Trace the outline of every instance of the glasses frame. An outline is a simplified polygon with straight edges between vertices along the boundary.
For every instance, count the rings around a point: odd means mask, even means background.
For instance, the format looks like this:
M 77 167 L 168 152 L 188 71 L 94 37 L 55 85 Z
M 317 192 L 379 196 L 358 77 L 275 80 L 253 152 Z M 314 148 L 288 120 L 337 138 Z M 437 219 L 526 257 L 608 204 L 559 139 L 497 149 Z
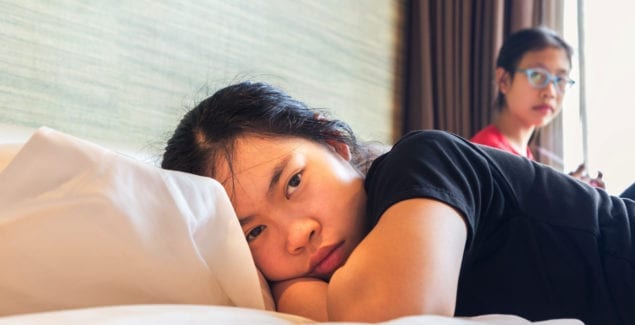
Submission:
M 542 89 L 548 86 L 550 83 L 553 84 L 555 89 L 560 93 L 564 93 L 567 89 L 571 87 L 575 84 L 574 80 L 567 77 L 563 77 L 555 75 L 551 73 L 547 70 L 542 68 L 528 68 L 526 69 L 517 69 L 514 71 L 523 73 L 527 78 L 528 81 L 531 86 L 538 89 Z M 531 77 L 532 73 L 543 73 L 546 77 L 545 81 L 541 84 L 535 83 Z M 561 80 L 565 82 L 561 88 L 560 84 Z

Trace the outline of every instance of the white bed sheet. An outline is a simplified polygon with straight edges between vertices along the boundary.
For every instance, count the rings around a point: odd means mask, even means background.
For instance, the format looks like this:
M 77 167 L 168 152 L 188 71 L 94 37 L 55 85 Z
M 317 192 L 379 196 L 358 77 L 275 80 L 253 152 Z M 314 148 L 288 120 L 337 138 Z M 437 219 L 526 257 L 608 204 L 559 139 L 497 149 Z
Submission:
M 103 325 L 107 324 L 128 325 L 161 325 L 184 324 L 188 325 L 231 324 L 347 324 L 367 324 L 350 322 L 315 322 L 309 319 L 282 313 L 238 307 L 189 305 L 125 305 L 39 313 L 0 318 L 0 325 L 71 325 L 80 324 Z M 432 325 L 514 325 L 534 324 L 549 325 L 582 325 L 581 321 L 569 319 L 550 320 L 533 323 L 517 316 L 493 314 L 466 318 L 455 318 L 430 315 L 410 316 L 395 319 L 382 323 L 396 325 L 409 324 Z

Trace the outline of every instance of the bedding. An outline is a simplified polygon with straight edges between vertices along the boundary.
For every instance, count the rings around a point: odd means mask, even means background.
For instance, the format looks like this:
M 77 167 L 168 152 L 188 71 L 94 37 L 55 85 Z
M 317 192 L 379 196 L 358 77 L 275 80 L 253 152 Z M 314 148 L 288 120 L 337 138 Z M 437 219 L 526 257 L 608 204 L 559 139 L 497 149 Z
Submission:
M 0 324 L 132 324 L 267 323 L 280 324 L 313 322 L 308 319 L 276 312 L 266 283 L 255 267 L 239 224 L 222 185 L 212 179 L 158 168 L 86 141 L 44 127 L 39 129 L 23 144 L 0 144 L 0 302 Z M 461 318 L 422 315 L 400 318 L 386 323 L 449 324 L 530 324 L 526 319 L 511 315 L 489 315 Z M 545 321 L 538 324 L 582 324 L 577 320 L 564 319 Z
M 23 144 L 19 143 L 0 143 L 0 172 L 5 168 L 21 148 Z
M 141 325 L 206 324 L 305 324 L 309 323 L 322 324 L 364 324 L 362 323 L 341 323 L 329 322 L 317 323 L 305 318 L 277 312 L 259 310 L 239 307 L 221 306 L 179 305 L 129 305 L 123 306 L 98 307 L 75 310 L 39 313 L 0 318 L 0 324 L 5 325 L 81 325 L 87 324 L 96 325 L 104 324 L 131 325 Z M 388 321 L 382 324 L 401 325 L 413 324 L 424 325 L 519 325 L 532 324 L 555 325 L 581 325 L 581 322 L 573 320 L 555 320 L 532 323 L 519 317 L 511 315 L 486 315 L 467 318 L 455 318 L 429 315 L 424 316 L 413 316 L 403 317 Z
M 211 179 L 152 167 L 93 144 L 47 128 L 36 131 L 0 174 L 0 302 L 0 315 L 119 304 L 166 303 L 229 305 L 265 309 L 257 274 L 241 230 L 223 188 Z

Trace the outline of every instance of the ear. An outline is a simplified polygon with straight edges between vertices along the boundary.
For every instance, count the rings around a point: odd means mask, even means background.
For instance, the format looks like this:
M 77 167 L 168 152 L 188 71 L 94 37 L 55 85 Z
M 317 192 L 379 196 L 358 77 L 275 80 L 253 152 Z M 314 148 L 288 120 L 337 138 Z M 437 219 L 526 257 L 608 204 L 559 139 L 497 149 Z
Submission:
M 342 157 L 347 161 L 350 161 L 352 157 L 351 151 L 349 146 L 343 142 L 335 140 L 326 140 L 327 144 L 331 148 Z
M 496 70 L 496 84 L 499 90 L 502 94 L 506 94 L 510 86 L 511 82 L 510 74 L 503 68 L 499 66 Z

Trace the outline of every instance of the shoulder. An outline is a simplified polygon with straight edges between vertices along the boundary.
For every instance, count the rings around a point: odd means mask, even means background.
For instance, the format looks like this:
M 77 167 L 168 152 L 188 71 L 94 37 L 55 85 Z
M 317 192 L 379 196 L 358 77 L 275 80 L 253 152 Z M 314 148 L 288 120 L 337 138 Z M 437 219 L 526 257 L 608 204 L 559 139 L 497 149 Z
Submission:
M 397 141 L 390 152 L 392 155 L 409 157 L 418 156 L 425 156 L 428 160 L 437 155 L 450 156 L 456 154 L 462 155 L 466 153 L 470 155 L 478 152 L 479 148 L 466 139 L 448 131 L 436 130 L 420 130 L 409 132 Z
M 483 191 L 479 184 L 490 183 L 479 180 L 491 174 L 485 152 L 467 140 L 450 132 L 437 130 L 412 131 L 403 136 L 392 148 L 388 153 L 381 156 L 375 161 L 368 172 L 365 184 L 369 203 L 368 210 L 372 220 L 378 220 L 379 216 L 392 204 L 409 198 L 420 197 L 432 198 L 454 207 L 468 217 L 474 214 L 473 194 Z
M 467 143 L 467 140 L 453 133 L 447 131 L 437 130 L 418 130 L 409 132 L 398 140 L 393 147 L 407 146 L 411 146 L 417 144 L 424 144 L 439 143 L 452 144 Z
M 474 143 L 492 146 L 497 147 L 503 142 L 502 139 L 503 139 L 502 135 L 498 129 L 497 129 L 492 123 L 475 134 L 470 140 L 470 141 Z
M 409 132 L 398 140 L 387 153 L 379 157 L 374 163 L 375 169 L 392 170 L 399 174 L 409 171 L 420 171 L 423 166 L 434 169 L 439 165 L 445 165 L 443 170 L 451 166 L 456 167 L 456 159 L 461 160 L 461 157 L 472 157 L 472 160 L 478 160 L 477 156 L 482 155 L 478 147 L 469 141 L 451 132 L 439 130 L 419 130 Z

